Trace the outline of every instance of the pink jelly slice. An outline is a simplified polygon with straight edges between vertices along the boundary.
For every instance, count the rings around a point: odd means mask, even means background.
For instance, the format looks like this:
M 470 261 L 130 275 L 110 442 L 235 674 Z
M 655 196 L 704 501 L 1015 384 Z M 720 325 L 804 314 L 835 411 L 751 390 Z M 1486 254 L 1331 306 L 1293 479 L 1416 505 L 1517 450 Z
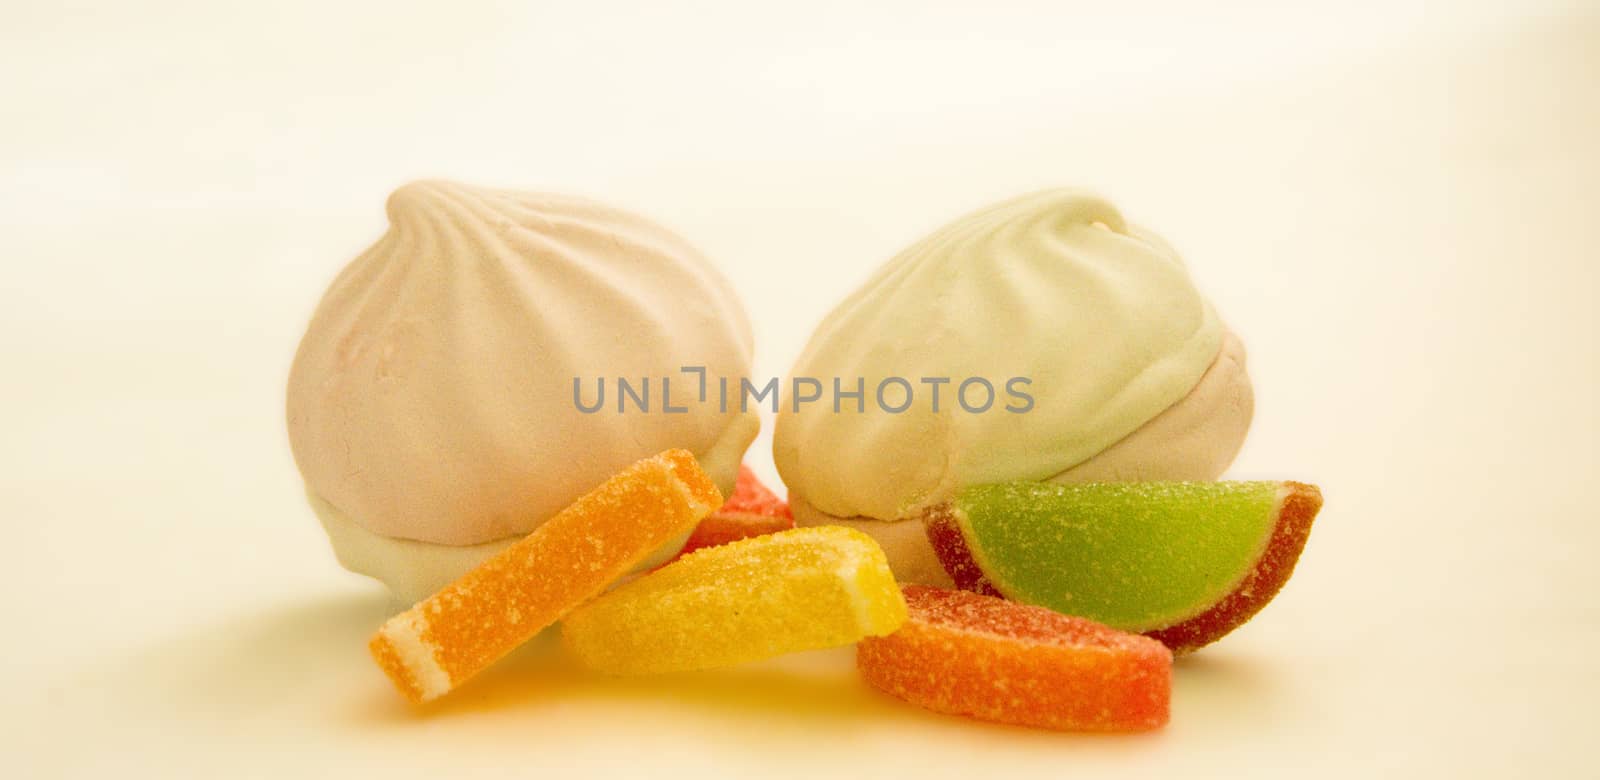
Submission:
M 891 636 L 865 639 L 858 647 L 857 666 L 869 685 L 930 710 L 1008 724 L 1077 731 L 1138 731 L 1159 728 L 1169 720 L 1172 653 L 1157 640 L 1116 630 L 1090 620 L 968 592 L 908 584 L 903 590 L 910 613 L 907 623 Z
M 790 529 L 795 527 L 792 513 L 787 502 L 765 486 L 748 466 L 741 465 L 733 493 L 721 507 L 701 521 L 688 539 L 678 557 L 698 549 L 720 545 L 739 540 Z

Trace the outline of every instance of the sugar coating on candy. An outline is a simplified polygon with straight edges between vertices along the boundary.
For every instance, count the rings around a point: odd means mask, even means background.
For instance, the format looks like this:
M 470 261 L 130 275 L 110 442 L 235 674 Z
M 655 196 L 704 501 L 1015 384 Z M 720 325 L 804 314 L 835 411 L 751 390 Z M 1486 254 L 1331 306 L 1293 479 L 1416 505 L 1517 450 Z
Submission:
M 1250 573 L 1224 599 L 1200 614 L 1168 627 L 1146 632 L 1180 654 L 1190 652 L 1214 641 L 1246 622 L 1268 604 L 1287 582 L 1308 539 L 1313 521 L 1322 506 L 1322 494 L 1316 486 L 1295 482 L 1284 482 L 1282 488 L 1277 520 L 1265 550 Z
M 877 689 L 930 710 L 1002 723 L 1063 730 L 1102 731 L 1138 731 L 1159 728 L 1169 719 L 1172 653 L 1158 641 L 1116 630 L 1090 620 L 970 592 L 908 584 L 903 590 L 910 615 L 902 629 L 886 637 L 863 640 L 858 648 L 857 666 L 866 681 Z
M 387 621 L 368 644 L 375 661 L 408 699 L 419 704 L 447 693 L 603 589 L 664 544 L 680 537 L 723 501 L 720 493 L 689 451 L 670 450 L 630 466 L 573 503 L 530 534 L 489 559 L 437 593 Z
M 644 674 L 716 668 L 793 652 L 845 645 L 894 631 L 905 621 L 906 607 L 881 549 L 870 537 L 848 528 L 822 526 L 785 531 L 698 550 L 648 575 L 620 587 L 572 612 L 562 624 L 564 646 L 587 667 L 612 674 Z
M 1314 486 L 1276 482 L 1051 484 L 1023 482 L 972 487 L 923 514 L 929 540 L 958 587 L 1092 618 L 1124 630 L 1147 632 L 1184 653 L 1223 636 L 1258 612 L 1286 582 L 1305 543 L 1322 497 Z
M 701 521 L 689 537 L 678 557 L 702 548 L 716 546 L 739 540 L 790 529 L 795 525 L 792 513 L 787 502 L 768 489 L 748 466 L 741 465 L 733 493 L 724 505 Z

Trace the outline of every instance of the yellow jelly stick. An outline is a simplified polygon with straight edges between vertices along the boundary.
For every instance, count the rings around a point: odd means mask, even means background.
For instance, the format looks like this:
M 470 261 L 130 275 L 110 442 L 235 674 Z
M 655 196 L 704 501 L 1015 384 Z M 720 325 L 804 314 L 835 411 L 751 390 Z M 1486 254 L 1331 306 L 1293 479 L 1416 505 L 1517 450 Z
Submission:
M 851 644 L 869 636 L 883 636 L 896 630 L 906 619 L 907 608 L 881 549 L 870 537 L 848 528 L 823 526 L 791 530 L 698 550 L 651 574 L 620 587 L 572 612 L 563 622 L 563 644 L 587 667 L 614 674 L 643 674 L 714 668 L 800 651 Z

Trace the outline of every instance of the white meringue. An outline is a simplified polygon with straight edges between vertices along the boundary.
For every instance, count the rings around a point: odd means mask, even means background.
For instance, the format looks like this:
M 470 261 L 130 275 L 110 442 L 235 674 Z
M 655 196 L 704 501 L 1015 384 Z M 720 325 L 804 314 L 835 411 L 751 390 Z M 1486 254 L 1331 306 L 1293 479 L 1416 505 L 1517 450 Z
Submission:
M 965 485 L 1020 479 L 1048 479 L 1069 471 L 1119 442 L 1191 393 L 1218 357 L 1225 331 L 1213 309 L 1195 288 L 1176 253 L 1160 239 L 1128 224 L 1111 204 L 1088 193 L 1061 189 L 1029 194 L 964 216 L 902 252 L 824 319 L 793 369 L 792 375 L 842 381 L 847 388 L 862 376 L 870 393 L 886 377 L 903 377 L 918 386 L 912 407 L 896 415 L 871 402 L 863 413 L 850 404 L 837 414 L 828 403 L 781 410 L 775 431 L 773 456 L 792 497 L 833 518 L 899 519 Z M 1011 377 L 1024 377 L 1033 408 L 1020 413 L 1005 410 L 1005 395 L 984 413 L 971 413 L 954 404 L 953 391 L 969 377 L 984 377 L 999 391 Z M 948 377 L 937 414 L 923 377 Z M 1242 428 L 1230 423 L 1224 448 L 1223 467 L 1242 442 Z
M 1220 354 L 1188 395 L 1118 442 L 1076 466 L 1050 477 L 1047 481 L 1063 484 L 1106 481 L 1184 480 L 1209 481 L 1222 475 L 1238 452 L 1249 429 L 1253 412 L 1253 390 L 1245 368 L 1245 353 L 1241 340 L 1231 332 L 1225 332 Z M 880 543 L 899 581 L 954 588 L 919 518 L 886 519 L 834 516 L 818 511 L 796 493 L 790 493 L 789 502 L 798 526 L 841 525 L 865 532 Z
M 386 204 L 391 229 L 340 273 L 316 310 L 293 363 L 286 394 L 290 443 L 309 492 L 346 566 L 380 576 L 402 593 L 425 587 L 402 579 L 447 580 L 502 546 L 494 543 L 526 534 L 594 486 L 639 459 L 676 446 L 691 450 L 722 489 L 731 489 L 740 459 L 760 426 L 755 415 L 699 402 L 683 366 L 703 366 L 708 377 L 749 375 L 752 353 L 751 327 L 729 284 L 691 245 L 662 227 L 624 211 L 573 197 L 475 188 L 442 181 L 422 181 L 399 188 Z M 672 377 L 673 404 L 688 407 L 683 414 L 620 412 L 613 405 L 585 414 L 574 403 L 574 379 L 584 380 L 584 401 L 592 401 L 597 379 Z

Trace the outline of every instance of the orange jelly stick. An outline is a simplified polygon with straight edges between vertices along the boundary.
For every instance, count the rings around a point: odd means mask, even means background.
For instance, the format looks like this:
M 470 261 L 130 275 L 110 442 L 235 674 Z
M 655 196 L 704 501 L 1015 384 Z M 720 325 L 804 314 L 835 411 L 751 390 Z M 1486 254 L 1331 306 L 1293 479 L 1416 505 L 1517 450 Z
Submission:
M 661 547 L 683 537 L 723 501 L 718 490 L 687 450 L 670 450 L 630 466 L 578 500 L 525 537 L 489 559 L 437 593 L 387 621 L 368 644 L 375 661 L 409 700 L 419 704 L 446 694 L 600 592 Z

